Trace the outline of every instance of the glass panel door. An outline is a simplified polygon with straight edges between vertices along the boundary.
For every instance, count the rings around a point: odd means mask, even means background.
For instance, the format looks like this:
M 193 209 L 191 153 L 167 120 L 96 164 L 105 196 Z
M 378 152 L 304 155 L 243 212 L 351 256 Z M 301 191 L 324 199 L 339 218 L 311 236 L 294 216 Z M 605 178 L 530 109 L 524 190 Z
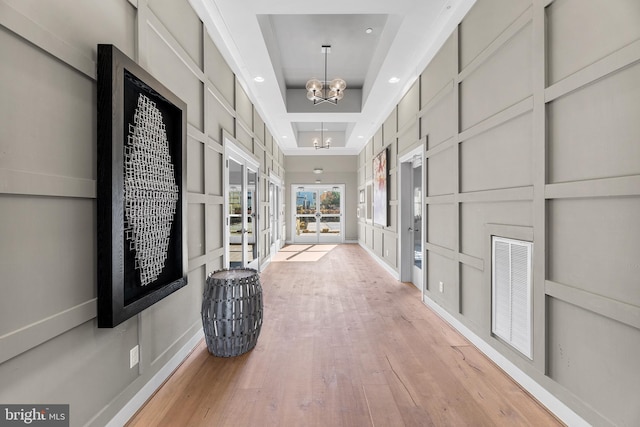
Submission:
M 280 223 L 281 195 L 279 181 L 275 181 L 276 177 L 272 177 L 269 186 L 269 226 L 271 231 L 270 234 L 270 252 L 272 256 L 280 250 L 281 242 L 281 227 Z
M 303 188 L 299 188 L 295 193 L 295 208 L 296 226 L 295 241 L 300 242 L 317 242 L 317 213 L 317 191 L 307 191 Z
M 292 193 L 294 198 L 295 214 L 294 242 L 301 243 L 341 243 L 344 238 L 344 223 L 342 219 L 344 186 L 319 186 L 292 186 Z
M 320 195 L 319 214 L 319 226 L 318 230 L 321 239 L 327 240 L 330 237 L 341 237 L 341 219 L 342 215 L 341 210 L 341 193 L 337 187 L 325 190 L 319 190 Z
M 412 185 L 413 205 L 412 213 L 413 217 L 413 283 L 417 285 L 421 288 L 422 280 L 422 263 L 423 259 L 422 236 L 422 165 L 421 161 L 413 161 Z
M 228 182 L 228 216 L 229 228 L 228 235 L 229 267 L 241 267 L 244 265 L 243 261 L 244 221 L 243 214 L 245 204 L 243 198 L 243 186 L 244 166 L 232 159 L 229 159 Z
M 248 180 L 247 191 L 246 228 L 247 232 L 246 241 L 244 262 L 249 266 L 257 264 L 258 259 L 257 230 L 257 184 L 257 172 L 247 167 L 247 182 Z
M 225 266 L 232 268 L 245 267 L 258 269 L 259 265 L 258 246 L 258 240 L 259 232 L 257 219 L 258 203 L 258 182 L 259 170 L 256 162 L 249 158 L 247 154 L 238 149 L 227 139 L 225 143 L 227 167 L 225 195 L 226 211 L 226 229 Z

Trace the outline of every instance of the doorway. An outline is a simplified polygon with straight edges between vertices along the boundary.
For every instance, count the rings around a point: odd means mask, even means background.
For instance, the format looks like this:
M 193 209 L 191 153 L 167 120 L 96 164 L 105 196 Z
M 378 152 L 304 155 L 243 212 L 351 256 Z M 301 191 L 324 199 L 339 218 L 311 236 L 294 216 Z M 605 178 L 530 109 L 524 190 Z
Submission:
M 292 185 L 291 189 L 293 213 L 293 227 L 292 234 L 294 243 L 311 243 L 315 244 L 326 243 L 342 243 L 344 239 L 344 223 L 343 219 L 344 205 L 344 184 L 338 185 Z
M 237 268 L 241 267 L 259 269 L 258 244 L 259 228 L 257 218 L 259 195 L 258 196 L 259 163 L 253 159 L 246 153 L 235 145 L 230 139 L 226 138 L 225 143 L 226 170 L 225 179 L 225 210 L 226 214 L 225 229 L 226 240 L 225 251 L 225 267 L 230 268 Z
M 269 223 L 270 231 L 269 236 L 270 242 L 270 255 L 272 256 L 276 254 L 282 246 L 283 225 L 282 220 L 284 215 L 283 208 L 284 205 L 282 195 L 282 180 L 274 174 L 270 172 L 268 193 L 269 211 Z
M 400 202 L 400 225 L 401 281 L 412 282 L 418 289 L 423 290 L 424 265 L 423 260 L 423 243 L 425 239 L 425 225 L 423 211 L 424 207 L 423 186 L 424 181 L 423 164 L 423 148 L 421 147 L 399 158 L 400 174 L 399 186 Z

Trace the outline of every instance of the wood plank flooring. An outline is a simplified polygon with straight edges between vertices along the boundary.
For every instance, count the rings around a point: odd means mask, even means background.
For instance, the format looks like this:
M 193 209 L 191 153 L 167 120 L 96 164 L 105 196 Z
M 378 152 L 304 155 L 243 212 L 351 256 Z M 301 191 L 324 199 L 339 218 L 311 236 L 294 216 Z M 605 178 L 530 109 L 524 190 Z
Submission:
M 128 426 L 384 426 L 553 426 L 562 424 L 460 335 L 421 302 L 420 292 L 412 285 L 396 281 L 358 245 L 338 245 L 317 262 L 272 262 L 261 275 L 264 303 L 264 322 L 256 349 L 236 358 L 218 358 L 209 354 L 203 341 L 158 391 L 130 421 Z

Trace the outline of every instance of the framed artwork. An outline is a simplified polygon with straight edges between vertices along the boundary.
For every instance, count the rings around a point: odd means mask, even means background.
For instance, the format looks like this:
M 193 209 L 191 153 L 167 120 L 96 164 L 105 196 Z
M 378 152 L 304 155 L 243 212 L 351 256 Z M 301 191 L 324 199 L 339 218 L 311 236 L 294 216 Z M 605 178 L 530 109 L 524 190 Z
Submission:
M 388 175 L 387 150 L 385 149 L 373 158 L 373 222 L 378 225 L 387 226 L 388 198 L 387 189 L 388 191 L 388 183 L 387 179 Z
M 186 228 L 183 223 L 186 210 L 185 184 L 186 180 L 186 104 L 133 61 L 112 45 L 98 46 L 98 94 L 97 171 L 98 327 L 114 327 L 187 284 Z

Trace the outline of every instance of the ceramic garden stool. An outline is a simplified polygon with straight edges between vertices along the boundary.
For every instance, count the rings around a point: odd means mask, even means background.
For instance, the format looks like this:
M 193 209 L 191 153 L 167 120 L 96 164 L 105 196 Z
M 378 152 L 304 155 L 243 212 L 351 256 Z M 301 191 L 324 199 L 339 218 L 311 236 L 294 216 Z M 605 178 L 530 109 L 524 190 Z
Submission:
M 229 357 L 243 354 L 255 347 L 261 329 L 263 312 L 262 291 L 257 270 L 251 269 L 223 269 L 210 274 L 207 278 L 202 303 L 202 319 L 206 342 L 209 352 L 217 357 Z

